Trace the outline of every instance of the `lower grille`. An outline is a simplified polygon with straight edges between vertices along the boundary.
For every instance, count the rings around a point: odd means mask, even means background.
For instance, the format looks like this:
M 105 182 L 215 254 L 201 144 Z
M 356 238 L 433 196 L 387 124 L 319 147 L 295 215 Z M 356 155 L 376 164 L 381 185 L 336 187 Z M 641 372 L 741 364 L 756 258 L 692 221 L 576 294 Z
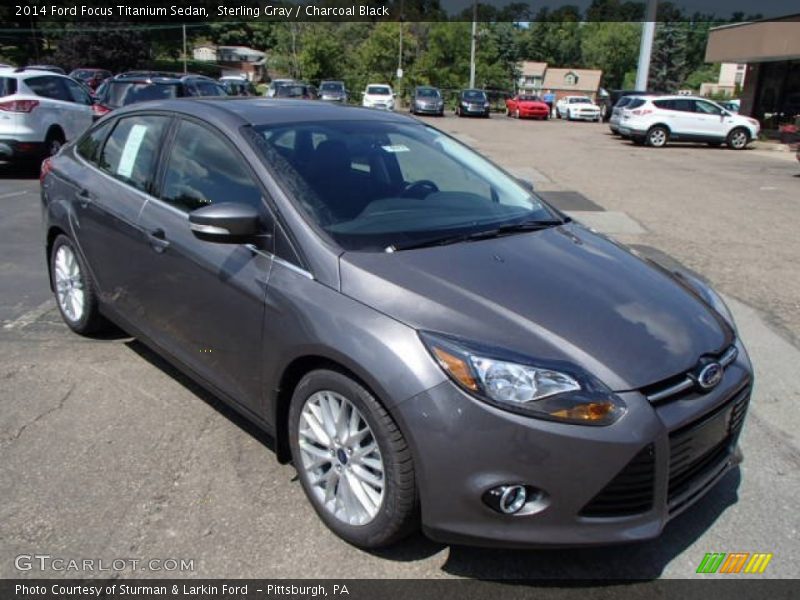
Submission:
M 668 493 L 668 507 L 673 508 L 676 503 L 680 504 L 684 496 L 701 480 L 711 481 L 716 473 L 721 471 L 732 452 L 742 427 L 749 399 L 750 391 L 749 385 L 735 394 L 731 400 L 700 420 L 670 434 L 670 459 Z
M 654 484 L 655 476 L 655 458 L 654 447 L 651 443 L 643 449 L 612 479 L 610 483 L 589 502 L 580 512 L 581 516 L 596 517 L 611 517 L 631 515 L 645 512 L 651 509 L 653 505 Z

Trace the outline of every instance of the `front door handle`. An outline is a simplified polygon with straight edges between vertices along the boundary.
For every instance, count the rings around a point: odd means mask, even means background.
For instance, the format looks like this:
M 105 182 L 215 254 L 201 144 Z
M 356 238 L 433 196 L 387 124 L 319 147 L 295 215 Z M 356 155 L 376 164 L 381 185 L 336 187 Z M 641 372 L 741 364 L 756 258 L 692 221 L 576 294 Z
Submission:
M 157 253 L 162 253 L 169 247 L 170 243 L 166 238 L 166 234 L 163 229 L 159 228 L 148 233 L 148 237 L 150 245 Z

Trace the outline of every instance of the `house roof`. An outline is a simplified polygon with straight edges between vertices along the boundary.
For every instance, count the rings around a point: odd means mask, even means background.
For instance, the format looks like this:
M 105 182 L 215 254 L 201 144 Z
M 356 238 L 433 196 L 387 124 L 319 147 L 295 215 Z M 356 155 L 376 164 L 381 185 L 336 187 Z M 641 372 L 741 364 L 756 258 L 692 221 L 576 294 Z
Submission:
M 547 69 L 548 63 L 544 62 L 527 61 L 523 61 L 520 65 L 520 72 L 523 77 L 543 77 Z
M 550 89 L 568 91 L 589 91 L 594 92 L 599 88 L 602 75 L 602 71 L 593 69 L 549 68 L 546 71 L 543 83 L 543 88 Z M 576 80 L 574 83 L 571 81 L 570 74 L 574 75 Z

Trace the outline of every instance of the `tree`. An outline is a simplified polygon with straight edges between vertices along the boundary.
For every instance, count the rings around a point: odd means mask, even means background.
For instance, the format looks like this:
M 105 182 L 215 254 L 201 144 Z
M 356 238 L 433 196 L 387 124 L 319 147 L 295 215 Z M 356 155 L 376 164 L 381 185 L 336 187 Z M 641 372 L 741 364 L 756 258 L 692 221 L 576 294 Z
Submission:
M 641 32 L 641 25 L 637 23 L 606 21 L 596 21 L 586 24 L 582 32 L 581 41 L 582 62 L 583 66 L 601 69 L 603 73 L 603 80 L 605 87 L 615 89 L 621 88 L 625 78 L 625 74 L 636 67 L 638 50 Z
M 522 36 L 520 43 L 520 51 L 523 58 L 531 60 L 546 62 L 553 66 L 573 66 L 579 63 L 581 58 L 581 16 L 579 10 L 573 6 L 564 6 L 550 13 L 547 9 L 540 10 L 535 21 Z
M 336 31 L 326 24 L 309 24 L 309 25 L 301 35 L 301 49 L 299 53 L 299 64 L 302 77 L 311 82 L 317 83 L 323 79 L 340 79 L 344 77 L 347 68 L 346 57 L 346 50 L 341 36 L 336 35 Z
M 686 54 L 686 32 L 681 23 L 673 22 L 658 23 L 649 75 L 648 88 L 658 92 L 676 92 L 684 82 L 687 73 Z
M 94 23 L 72 23 L 67 31 L 53 35 L 55 47 L 50 60 L 69 71 L 79 66 L 101 66 L 115 72 L 145 67 L 150 59 L 150 44 L 142 29 L 132 28 L 126 23 L 114 23 L 102 25 Z

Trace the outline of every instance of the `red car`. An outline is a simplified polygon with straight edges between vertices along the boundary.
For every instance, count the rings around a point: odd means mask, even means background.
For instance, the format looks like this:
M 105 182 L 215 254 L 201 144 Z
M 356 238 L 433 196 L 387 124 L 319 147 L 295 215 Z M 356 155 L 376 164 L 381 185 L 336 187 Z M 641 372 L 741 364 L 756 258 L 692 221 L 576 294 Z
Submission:
M 111 72 L 105 69 L 89 68 L 78 68 L 70 72 L 69 76 L 83 83 L 93 90 L 97 89 L 101 83 L 112 76 Z
M 506 100 L 507 115 L 512 117 L 519 118 L 526 118 L 528 117 L 542 119 L 549 119 L 550 115 L 550 110 L 547 104 L 538 97 L 531 95 L 518 95 Z

